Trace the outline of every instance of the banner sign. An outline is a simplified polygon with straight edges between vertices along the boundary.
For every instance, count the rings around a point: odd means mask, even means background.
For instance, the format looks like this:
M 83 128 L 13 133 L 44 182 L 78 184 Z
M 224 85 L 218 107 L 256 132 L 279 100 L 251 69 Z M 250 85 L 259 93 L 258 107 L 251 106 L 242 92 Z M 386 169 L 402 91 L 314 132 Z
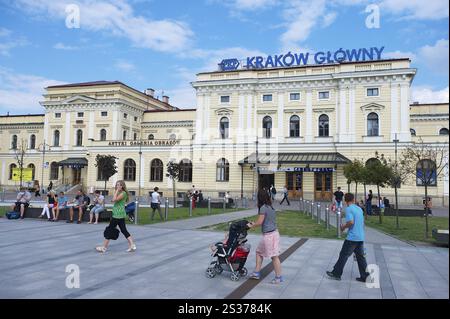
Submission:
M 273 55 L 275 56 L 270 55 L 266 57 L 260 56 L 247 57 L 245 60 L 239 60 L 236 58 L 224 59 L 218 64 L 221 71 L 233 71 L 239 69 L 259 69 L 283 67 L 291 67 L 302 66 L 311 64 L 315 64 L 319 65 L 324 64 L 329 64 L 345 62 L 351 62 L 368 61 L 381 60 L 381 55 L 385 47 L 373 47 L 369 48 L 349 49 L 340 49 L 336 51 L 318 51 L 313 54 L 308 52 L 304 53 L 293 53 L 289 51 L 285 54 Z
M 259 170 L 260 174 L 266 174 L 276 172 L 334 172 L 337 170 L 334 168 L 323 168 L 299 167 L 293 167 L 275 168 L 271 169 L 271 168 L 260 167 Z M 253 169 L 257 169 L 254 166 Z
M 32 173 L 33 169 L 31 168 L 23 168 L 22 171 L 22 181 L 27 182 L 32 181 Z M 21 179 L 20 168 L 13 168 L 12 171 L 12 180 L 15 181 L 20 181 Z
M 144 141 L 110 141 L 107 146 L 139 146 L 140 144 L 143 146 L 172 146 L 180 144 L 180 140 L 148 140 Z

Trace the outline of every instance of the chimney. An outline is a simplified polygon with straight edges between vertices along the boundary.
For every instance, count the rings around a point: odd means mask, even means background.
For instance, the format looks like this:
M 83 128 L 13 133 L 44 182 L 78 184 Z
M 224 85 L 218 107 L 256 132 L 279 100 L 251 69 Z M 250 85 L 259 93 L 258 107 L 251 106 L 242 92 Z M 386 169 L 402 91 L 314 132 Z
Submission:
M 167 104 L 169 104 L 169 97 L 165 95 L 162 97 L 162 101 Z
M 154 94 L 155 90 L 150 88 L 149 88 L 145 90 L 144 93 L 149 96 L 154 97 Z

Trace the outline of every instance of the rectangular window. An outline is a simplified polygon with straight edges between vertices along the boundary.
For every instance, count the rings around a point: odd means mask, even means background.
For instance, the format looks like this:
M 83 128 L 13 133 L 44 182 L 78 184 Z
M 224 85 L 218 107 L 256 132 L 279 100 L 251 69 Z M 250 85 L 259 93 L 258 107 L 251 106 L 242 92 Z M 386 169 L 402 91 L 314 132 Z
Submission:
M 321 100 L 325 100 L 329 99 L 330 95 L 329 91 L 322 91 L 318 93 L 318 99 Z
M 223 103 L 229 103 L 230 101 L 230 96 L 221 96 L 220 98 L 220 102 Z
M 272 94 L 264 94 L 263 97 L 263 102 L 271 102 L 272 100 Z
M 295 101 L 300 100 L 300 93 L 290 93 L 290 101 Z
M 379 89 L 377 88 L 368 88 L 367 91 L 367 96 L 379 96 Z
M 55 113 L 55 118 L 61 118 L 61 113 Z
M 102 111 L 101 114 L 102 117 L 107 117 L 108 116 L 108 112 L 106 111 Z
M 135 116 L 134 119 L 135 123 L 136 121 L 137 123 L 138 117 Z
M 84 117 L 84 112 L 78 112 L 77 115 L 77 117 L 81 118 Z
M 125 120 L 127 117 L 127 113 L 124 113 L 123 116 Z

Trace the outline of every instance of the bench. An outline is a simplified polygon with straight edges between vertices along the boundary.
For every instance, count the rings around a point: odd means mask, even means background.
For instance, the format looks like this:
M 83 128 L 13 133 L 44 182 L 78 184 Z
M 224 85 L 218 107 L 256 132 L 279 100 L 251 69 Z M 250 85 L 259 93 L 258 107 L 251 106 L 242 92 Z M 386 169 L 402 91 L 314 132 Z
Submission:
M 432 237 L 440 244 L 444 244 L 448 246 L 449 244 L 449 230 L 443 230 L 433 229 L 432 232 Z
M 29 206 L 25 211 L 24 217 L 27 218 L 39 218 L 42 212 L 42 208 L 40 207 L 35 207 Z M 100 212 L 99 221 L 108 221 L 108 223 L 112 216 L 112 212 L 107 209 L 101 213 Z M 60 211 L 58 219 L 61 220 L 69 220 L 70 216 L 69 212 L 69 208 L 68 208 L 60 210 Z M 89 213 L 89 211 L 85 210 L 82 217 L 82 221 L 84 222 L 88 222 L 90 218 Z M 74 208 L 74 217 L 73 215 L 74 220 L 78 220 L 78 210 Z M 45 217 L 46 219 L 46 214 Z
M 219 208 L 223 209 L 223 201 L 211 201 L 210 204 L 211 208 Z M 208 201 L 206 200 L 201 201 L 203 202 L 197 202 L 195 206 L 197 208 L 207 208 L 208 206 Z M 227 203 L 226 205 L 226 209 L 228 209 L 235 208 L 235 207 L 234 203 Z M 189 207 L 189 201 L 183 201 L 182 204 L 183 207 Z

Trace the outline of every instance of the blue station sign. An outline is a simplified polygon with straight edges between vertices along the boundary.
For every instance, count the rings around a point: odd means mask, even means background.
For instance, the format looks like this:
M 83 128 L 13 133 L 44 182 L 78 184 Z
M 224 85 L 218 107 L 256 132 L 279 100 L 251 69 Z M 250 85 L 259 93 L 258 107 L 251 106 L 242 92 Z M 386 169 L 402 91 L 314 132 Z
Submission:
M 283 67 L 293 67 L 314 64 L 329 64 L 345 62 L 371 61 L 376 60 L 381 60 L 381 57 L 384 47 L 370 47 L 372 48 L 348 49 L 340 49 L 336 51 L 319 51 L 312 54 L 308 52 L 304 53 L 293 53 L 289 51 L 285 54 L 270 55 L 265 57 L 259 56 L 248 57 L 241 61 L 236 58 L 223 59 L 218 65 L 221 71 L 233 71 L 239 69 L 259 69 Z

